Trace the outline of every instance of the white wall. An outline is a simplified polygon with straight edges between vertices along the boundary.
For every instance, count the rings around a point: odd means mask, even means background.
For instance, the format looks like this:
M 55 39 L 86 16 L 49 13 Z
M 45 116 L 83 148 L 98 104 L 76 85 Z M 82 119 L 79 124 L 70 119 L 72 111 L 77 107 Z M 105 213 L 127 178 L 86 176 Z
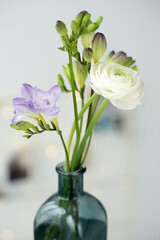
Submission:
M 23 184 L 19 189 L 21 198 L 14 197 L 0 200 L 0 211 L 3 216 L 0 220 L 0 232 L 6 228 L 12 230 L 16 240 L 27 240 L 32 238 L 32 219 L 40 203 L 52 192 L 51 181 L 55 178 L 50 171 L 52 164 L 51 160 L 47 161 L 43 149 L 49 144 L 58 142 L 59 153 L 53 165 L 64 157 L 60 146 L 59 137 L 47 135 L 44 142 L 44 135 L 27 142 L 21 139 L 21 135 L 14 132 L 8 127 L 11 116 L 10 112 L 11 98 L 17 94 L 22 83 L 26 82 L 47 90 L 56 83 L 56 76 L 61 70 L 61 66 L 66 63 L 67 57 L 56 48 L 60 46 L 60 39 L 54 28 L 56 21 L 60 19 L 69 24 L 79 11 L 85 9 L 92 13 L 92 19 L 96 19 L 101 15 L 105 18 L 99 29 L 106 35 L 108 43 L 108 52 L 113 49 L 117 51 L 123 50 L 136 59 L 140 73 L 145 84 L 145 96 L 143 100 L 144 106 L 138 108 L 134 111 L 127 113 L 128 122 L 127 131 L 121 137 L 117 134 L 97 135 L 93 142 L 90 154 L 91 161 L 86 179 L 86 188 L 101 198 L 109 214 L 109 240 L 160 240 L 160 195 L 159 191 L 160 177 L 160 162 L 159 158 L 160 154 L 159 140 L 160 132 L 160 117 L 159 108 L 160 96 L 159 92 L 160 86 L 159 71 L 160 37 L 159 27 L 160 17 L 160 2 L 148 0 L 135 1 L 119 0 L 78 1 L 24 0 L 0 0 L 0 102 L 1 110 L 0 129 L 1 133 L 0 140 L 0 179 L 4 179 L 5 163 L 11 154 L 26 149 L 30 149 L 32 144 L 36 149 L 31 154 L 36 169 L 36 177 L 32 180 L 35 184 L 31 190 L 30 186 L 32 182 L 24 183 L 26 193 L 22 192 Z M 68 131 L 66 127 L 70 123 L 71 117 L 66 119 L 67 110 L 71 112 L 71 101 L 63 96 L 61 102 L 66 107 L 62 109 L 60 122 L 66 138 Z M 95 182 L 94 177 L 97 170 L 100 178 Z M 20 210 L 15 222 L 15 211 Z M 19 229 L 18 223 L 24 225 Z M 109 148 L 106 153 L 106 142 Z M 108 154 L 107 160 L 102 158 Z M 97 158 L 101 160 L 97 166 Z M 53 183 L 55 189 L 57 184 Z M 25 193 L 31 197 L 26 197 Z M 32 209 L 29 213 L 27 209 Z M 42 149 L 38 151 L 41 145 Z

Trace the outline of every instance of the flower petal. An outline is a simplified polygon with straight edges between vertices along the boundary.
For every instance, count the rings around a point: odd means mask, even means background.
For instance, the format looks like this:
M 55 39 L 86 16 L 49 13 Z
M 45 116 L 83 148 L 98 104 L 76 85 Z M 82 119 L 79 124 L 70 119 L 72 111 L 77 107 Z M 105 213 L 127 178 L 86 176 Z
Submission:
M 33 101 L 31 99 L 27 99 L 26 101 L 26 105 L 30 111 L 37 113 L 41 112 L 38 110 L 40 109 L 37 109 L 34 105 Z
M 49 116 L 57 115 L 60 111 L 61 107 L 59 106 L 57 107 L 55 107 L 51 110 L 50 111 L 48 114 L 45 114 Z
M 27 84 L 22 84 L 21 91 L 21 95 L 22 97 L 28 99 L 26 98 L 32 99 L 33 95 L 33 87 L 31 85 Z
M 15 106 L 20 104 L 24 104 L 25 106 L 25 98 L 20 97 L 16 97 L 12 99 L 13 105 Z
M 15 115 L 12 119 L 12 123 L 17 123 L 23 120 L 24 116 L 20 115 Z
M 56 85 L 52 87 L 48 92 L 52 94 L 56 95 L 57 99 L 60 97 L 61 93 L 61 89 L 59 85 Z
M 20 115 L 23 114 L 24 114 L 30 111 L 26 105 L 24 104 L 17 104 L 15 107 L 16 114 Z

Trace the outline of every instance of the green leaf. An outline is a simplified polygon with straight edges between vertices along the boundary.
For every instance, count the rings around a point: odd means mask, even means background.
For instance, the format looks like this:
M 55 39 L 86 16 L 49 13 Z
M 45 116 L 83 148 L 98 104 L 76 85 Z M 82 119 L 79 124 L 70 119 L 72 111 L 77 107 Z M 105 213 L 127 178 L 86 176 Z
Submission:
M 49 131 L 51 130 L 50 125 L 49 124 L 45 124 L 46 129 Z
M 24 135 L 22 136 L 27 138 L 27 139 L 31 138 L 32 135 Z
M 55 129 L 56 131 L 56 127 L 54 123 L 52 121 L 51 124 L 54 130 Z
M 66 51 L 66 48 L 64 47 L 59 47 L 58 49 L 62 51 Z
M 42 120 L 41 120 L 39 121 L 38 122 L 38 123 L 42 130 L 43 129 L 44 130 L 45 129 L 44 124 Z
M 33 135 L 35 133 L 33 132 L 29 129 L 27 129 L 26 132 L 28 134 Z
M 20 121 L 22 122 L 18 122 L 16 125 L 16 123 L 12 124 L 10 124 L 10 127 L 17 130 L 22 130 L 23 131 L 24 130 L 25 131 L 30 128 L 33 128 L 35 126 L 30 123 L 25 121 Z
M 40 132 L 37 126 L 33 126 L 32 129 L 37 133 L 39 133 Z

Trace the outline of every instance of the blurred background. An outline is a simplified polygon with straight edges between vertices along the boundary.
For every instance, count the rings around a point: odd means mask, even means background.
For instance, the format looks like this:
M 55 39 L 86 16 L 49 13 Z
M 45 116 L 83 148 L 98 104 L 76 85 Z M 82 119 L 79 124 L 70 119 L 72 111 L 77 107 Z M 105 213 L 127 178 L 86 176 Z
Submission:
M 88 10 L 92 15 L 92 20 L 95 20 L 102 15 L 104 19 L 99 30 L 105 34 L 108 44 L 107 52 L 121 50 L 136 59 L 139 71 L 145 84 L 145 95 L 142 106 L 133 111 L 120 111 L 109 105 L 96 126 L 90 151 L 88 155 L 87 164 L 88 169 L 85 175 L 85 190 L 93 194 L 102 201 L 107 210 L 109 223 L 108 228 L 108 240 L 160 240 L 160 140 L 160 117 L 159 108 L 160 96 L 159 91 L 160 87 L 159 74 L 160 34 L 160 0 L 137 0 L 133 1 L 125 0 L 99 0 L 94 2 L 89 0 L 74 1 L 35 0 L 0 0 L 0 134 L 0 240 L 33 240 L 33 219 L 39 207 L 51 194 L 57 190 L 57 174 L 54 169 L 57 163 L 64 160 L 64 153 L 58 136 L 52 133 L 48 133 L 35 136 L 28 140 L 21 137 L 22 133 L 14 130 L 9 127 L 13 115 L 12 98 L 19 93 L 21 83 L 27 83 L 40 88 L 46 90 L 57 83 L 57 74 L 62 72 L 62 66 L 68 62 L 67 55 L 57 49 L 61 45 L 59 36 L 56 32 L 54 27 L 57 20 L 63 20 L 69 28 L 70 23 L 81 10 Z M 59 123 L 66 140 L 73 120 L 71 96 L 63 94 L 60 101 L 61 109 L 59 117 Z

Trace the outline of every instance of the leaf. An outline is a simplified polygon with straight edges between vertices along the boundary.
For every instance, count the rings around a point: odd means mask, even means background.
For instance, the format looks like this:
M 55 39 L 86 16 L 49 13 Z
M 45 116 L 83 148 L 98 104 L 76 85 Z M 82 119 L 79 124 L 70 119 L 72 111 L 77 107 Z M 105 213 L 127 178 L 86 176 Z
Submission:
M 37 133 L 39 133 L 40 132 L 37 126 L 33 126 L 32 129 Z
M 10 127 L 17 130 L 22 130 L 23 131 L 24 130 L 25 131 L 30 128 L 34 127 L 31 123 L 24 121 L 20 121 L 22 122 L 18 122 L 16 125 L 16 123 L 12 124 L 10 124 Z
M 49 124 L 45 124 L 46 129 L 49 131 L 51 130 L 50 125 Z
M 66 51 L 66 48 L 64 47 L 59 47 L 58 49 L 62 51 Z
M 51 121 L 51 124 L 54 130 L 55 129 L 56 131 L 56 127 L 55 124 Z
M 45 129 L 44 124 L 42 120 L 41 120 L 39 121 L 38 122 L 38 123 L 42 130 L 43 129 L 44 130 Z
M 22 136 L 27 138 L 27 139 L 31 138 L 32 135 L 24 135 Z

